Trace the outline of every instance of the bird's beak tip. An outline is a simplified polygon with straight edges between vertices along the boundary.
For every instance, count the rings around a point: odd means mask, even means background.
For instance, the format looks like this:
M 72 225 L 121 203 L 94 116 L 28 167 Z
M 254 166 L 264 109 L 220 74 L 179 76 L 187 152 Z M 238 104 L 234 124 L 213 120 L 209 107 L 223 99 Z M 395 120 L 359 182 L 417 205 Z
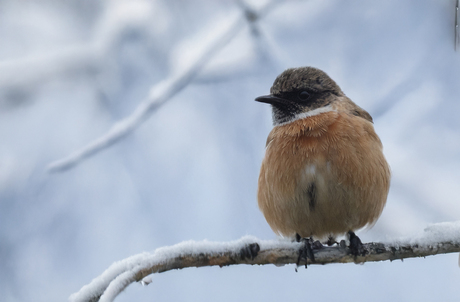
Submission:
M 260 96 L 256 98 L 255 97 L 255 101 L 265 103 L 272 104 L 278 100 L 279 98 L 276 97 L 272 95 L 263 95 L 265 96 Z

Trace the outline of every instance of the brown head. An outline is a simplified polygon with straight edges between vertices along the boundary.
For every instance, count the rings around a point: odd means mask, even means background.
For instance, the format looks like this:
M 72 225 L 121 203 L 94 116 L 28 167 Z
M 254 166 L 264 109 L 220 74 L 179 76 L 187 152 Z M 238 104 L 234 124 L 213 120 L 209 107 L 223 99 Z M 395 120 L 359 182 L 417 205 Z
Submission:
M 331 108 L 329 105 L 339 97 L 345 95 L 340 88 L 326 73 L 319 69 L 311 67 L 289 68 L 276 78 L 273 85 L 270 90 L 270 95 L 262 96 L 255 99 L 257 101 L 271 104 L 273 109 L 273 119 L 275 125 L 288 123 L 304 116 L 308 116 L 309 112 L 314 114 L 314 110 L 319 113 L 322 109 L 326 111 Z

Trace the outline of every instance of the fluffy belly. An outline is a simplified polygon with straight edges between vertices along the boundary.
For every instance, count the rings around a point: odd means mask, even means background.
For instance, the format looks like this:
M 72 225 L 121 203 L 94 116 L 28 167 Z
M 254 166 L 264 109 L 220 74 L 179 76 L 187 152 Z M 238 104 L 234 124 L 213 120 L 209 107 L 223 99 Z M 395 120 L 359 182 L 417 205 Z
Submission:
M 283 176 L 267 173 L 266 178 L 262 177 L 261 181 L 265 181 L 270 187 L 263 196 L 259 196 L 259 205 L 272 229 L 280 235 L 292 237 L 297 233 L 303 237 L 313 237 L 320 239 L 345 233 L 350 230 L 361 228 L 368 223 L 369 215 L 359 210 L 358 205 L 361 197 L 352 190 L 339 183 L 327 169 L 327 166 L 309 165 L 305 167 L 303 175 L 299 176 L 299 183 L 295 186 L 283 184 Z M 281 191 L 279 187 L 284 187 Z
M 389 186 L 390 172 L 383 155 L 378 137 L 370 135 L 368 131 L 353 131 L 351 135 L 341 135 L 340 125 L 334 125 L 320 136 L 287 136 L 273 137 L 267 148 L 259 179 L 258 200 L 259 206 L 272 229 L 280 235 L 290 237 L 298 234 L 303 237 L 313 236 L 318 239 L 343 234 L 373 224 L 380 215 L 385 204 Z

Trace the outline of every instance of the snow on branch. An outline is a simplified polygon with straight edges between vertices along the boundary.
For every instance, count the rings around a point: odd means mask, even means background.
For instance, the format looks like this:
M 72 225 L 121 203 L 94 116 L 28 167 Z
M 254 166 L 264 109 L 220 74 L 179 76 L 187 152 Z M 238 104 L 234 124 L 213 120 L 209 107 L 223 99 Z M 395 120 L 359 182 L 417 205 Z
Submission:
M 239 264 L 259 265 L 272 264 L 277 265 L 296 264 L 298 257 L 298 253 L 301 243 L 284 240 L 261 240 L 251 236 L 247 236 L 232 242 L 187 241 L 168 247 L 159 248 L 152 253 L 142 253 L 117 262 L 112 265 L 101 275 L 85 286 L 78 292 L 70 296 L 70 302 L 91 301 L 111 301 L 131 283 L 135 282 L 150 283 L 145 277 L 153 273 L 159 273 L 171 270 L 192 267 L 215 266 L 220 267 Z M 317 264 L 382 261 L 418 257 L 448 253 L 460 252 L 460 221 L 455 222 L 447 222 L 430 225 L 421 234 L 408 238 L 389 241 L 385 243 L 368 243 L 364 245 L 368 252 L 366 256 L 354 258 L 347 247 L 342 243 L 337 246 L 314 249 L 315 262 L 308 261 L 308 265 Z M 252 259 L 244 255 L 244 251 L 257 246 L 258 254 Z M 299 264 L 305 264 L 304 260 Z
M 228 44 L 245 26 L 249 22 L 255 22 L 264 15 L 280 1 L 274 0 L 268 3 L 257 11 L 253 10 L 244 10 L 242 16 L 233 22 L 230 27 L 204 49 L 200 56 L 189 66 L 177 74 L 174 74 L 167 79 L 152 87 L 149 96 L 142 102 L 139 105 L 131 115 L 113 125 L 107 133 L 91 142 L 87 145 L 63 158 L 50 163 L 47 167 L 48 172 L 58 172 L 66 170 L 73 167 L 81 162 L 85 159 L 109 147 L 132 132 L 146 120 L 162 105 L 187 86 L 216 54 Z
M 89 44 L 87 45 L 76 45 L 69 47 L 60 50 L 39 55 L 33 55 L 20 59 L 4 61 L 0 61 L 0 90 L 17 89 L 28 90 L 33 86 L 52 78 L 65 73 L 70 74 L 97 68 L 97 61 L 101 52 L 98 45 Z

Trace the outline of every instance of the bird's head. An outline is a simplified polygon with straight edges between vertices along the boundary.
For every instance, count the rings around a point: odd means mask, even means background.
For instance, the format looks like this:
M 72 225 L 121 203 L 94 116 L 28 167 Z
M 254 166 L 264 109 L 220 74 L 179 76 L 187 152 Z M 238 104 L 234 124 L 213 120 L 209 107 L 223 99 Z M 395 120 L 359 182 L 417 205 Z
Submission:
M 326 73 L 319 69 L 311 67 L 289 68 L 276 78 L 272 87 L 269 95 L 259 97 L 254 100 L 271 104 L 273 109 L 273 120 L 275 125 L 285 124 L 304 117 L 327 111 L 330 107 L 331 103 L 338 99 L 335 97 L 344 96 L 340 88 Z

